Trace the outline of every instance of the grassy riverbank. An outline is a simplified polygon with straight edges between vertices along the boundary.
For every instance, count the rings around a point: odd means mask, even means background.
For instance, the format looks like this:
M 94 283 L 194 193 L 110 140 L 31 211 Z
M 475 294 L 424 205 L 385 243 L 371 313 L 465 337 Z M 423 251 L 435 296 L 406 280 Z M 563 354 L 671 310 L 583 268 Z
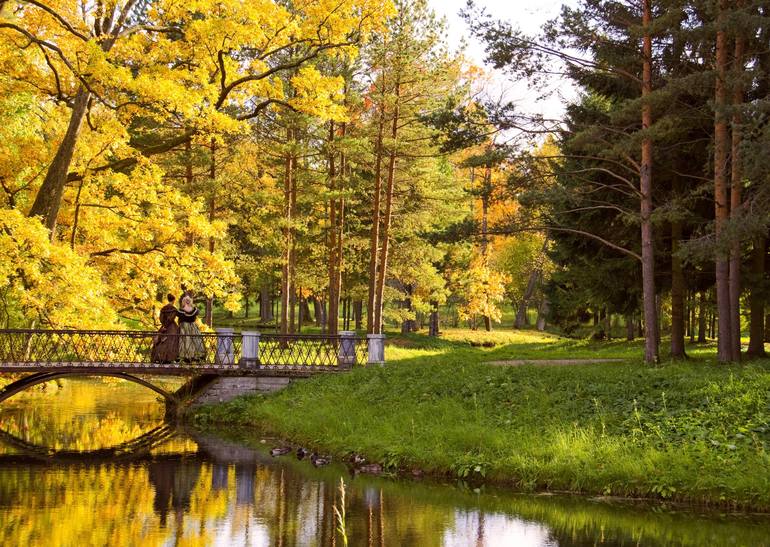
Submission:
M 418 335 L 392 339 L 386 367 L 357 370 L 349 374 L 321 376 L 296 384 L 274 396 L 249 396 L 224 405 L 202 409 L 196 417 L 199 424 L 244 424 L 340 456 L 355 451 L 395 469 L 418 468 L 428 473 L 509 484 L 521 490 L 562 490 L 608 495 L 663 498 L 770 511 L 770 360 L 731 366 L 716 365 L 711 347 L 690 347 L 691 361 L 650 368 L 638 361 L 639 343 L 614 342 L 594 344 L 527 332 L 483 334 L 451 330 L 443 340 L 433 340 Z M 513 359 L 561 359 L 565 358 L 625 358 L 625 362 L 563 366 L 498 366 L 486 362 Z

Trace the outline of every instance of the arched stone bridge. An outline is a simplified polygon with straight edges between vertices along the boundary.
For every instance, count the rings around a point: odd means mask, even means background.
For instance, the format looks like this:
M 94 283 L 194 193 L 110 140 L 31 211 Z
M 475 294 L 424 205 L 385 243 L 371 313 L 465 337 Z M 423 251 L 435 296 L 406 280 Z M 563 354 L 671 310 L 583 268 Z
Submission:
M 254 331 L 235 332 L 231 329 L 219 329 L 214 333 L 204 333 L 199 336 L 206 354 L 194 362 L 153 362 L 151 357 L 153 342 L 158 333 L 143 331 L 104 331 L 7 329 L 0 331 L 0 374 L 23 375 L 0 390 L 0 402 L 36 384 L 69 376 L 112 376 L 135 382 L 155 391 L 166 400 L 168 410 L 178 413 L 192 406 L 229 400 L 244 393 L 272 391 L 282 388 L 294 379 L 321 373 L 335 373 L 348 371 L 357 366 L 384 363 L 384 337 L 380 335 L 357 336 L 354 332 L 343 332 L 338 335 L 296 335 L 264 334 Z M 152 382 L 147 376 L 186 376 L 185 384 L 172 394 Z

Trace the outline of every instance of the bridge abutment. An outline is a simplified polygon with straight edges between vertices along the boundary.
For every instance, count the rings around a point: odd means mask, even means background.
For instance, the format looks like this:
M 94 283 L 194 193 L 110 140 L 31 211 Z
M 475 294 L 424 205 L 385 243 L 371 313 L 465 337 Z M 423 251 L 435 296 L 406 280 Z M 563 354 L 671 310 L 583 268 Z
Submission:
M 300 378 L 270 376 L 221 376 L 213 379 L 192 395 L 186 408 L 190 409 L 209 404 L 215 404 L 227 402 L 239 396 L 251 394 L 262 394 L 274 392 L 282 389 Z

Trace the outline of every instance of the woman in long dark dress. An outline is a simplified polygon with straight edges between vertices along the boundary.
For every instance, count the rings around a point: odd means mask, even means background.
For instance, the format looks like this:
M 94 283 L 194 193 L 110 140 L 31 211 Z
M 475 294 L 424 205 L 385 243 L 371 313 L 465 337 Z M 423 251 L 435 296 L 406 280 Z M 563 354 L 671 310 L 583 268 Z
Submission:
M 179 355 L 180 360 L 187 362 L 199 362 L 204 361 L 206 354 L 202 336 L 198 327 L 195 322 L 199 312 L 192 299 L 189 295 L 185 295 L 182 299 L 182 305 L 177 314 L 179 321 L 181 337 Z
M 160 309 L 160 320 L 161 326 L 158 333 L 154 338 L 151 354 L 152 362 L 157 363 L 172 363 L 178 358 L 179 352 L 179 336 L 180 329 L 176 322 L 178 311 L 174 304 L 175 296 L 169 293 L 167 296 L 168 303 Z

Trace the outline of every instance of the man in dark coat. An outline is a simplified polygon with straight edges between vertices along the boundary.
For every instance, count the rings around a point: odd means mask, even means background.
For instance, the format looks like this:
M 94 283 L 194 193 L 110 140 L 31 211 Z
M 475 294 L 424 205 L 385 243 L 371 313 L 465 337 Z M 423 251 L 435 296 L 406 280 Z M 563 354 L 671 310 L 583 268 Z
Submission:
M 176 321 L 178 311 L 174 304 L 175 296 L 169 293 L 167 296 L 168 303 L 160 309 L 160 320 L 161 326 L 158 334 L 154 337 L 151 355 L 153 363 L 172 363 L 178 358 L 179 352 L 179 327 Z

